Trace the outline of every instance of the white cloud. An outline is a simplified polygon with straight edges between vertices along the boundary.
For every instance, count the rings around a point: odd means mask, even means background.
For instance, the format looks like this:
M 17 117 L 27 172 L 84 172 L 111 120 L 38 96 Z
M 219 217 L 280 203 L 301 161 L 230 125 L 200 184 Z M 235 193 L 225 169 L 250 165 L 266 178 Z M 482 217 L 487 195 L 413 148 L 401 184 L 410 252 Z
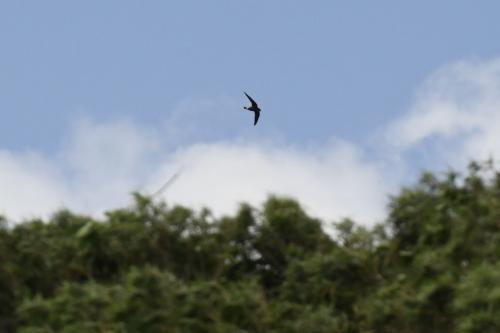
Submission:
M 471 159 L 484 159 L 490 156 L 498 156 L 500 152 L 500 58 L 485 62 L 460 62 L 445 66 L 430 77 L 420 90 L 413 106 L 409 112 L 389 126 L 387 137 L 392 145 L 404 150 L 410 150 L 430 141 L 434 149 L 433 158 L 452 165 L 462 165 Z
M 57 159 L 66 175 L 65 185 L 70 187 L 72 202 L 78 203 L 78 208 L 94 213 L 124 202 L 131 192 L 139 188 L 145 175 L 149 172 L 153 172 L 157 154 L 160 150 L 158 134 L 152 130 L 140 127 L 129 121 L 123 120 L 105 124 L 97 124 L 85 119 L 81 119 L 73 125 L 69 141 L 58 155 Z
M 350 216 L 368 224 L 383 217 L 386 194 L 390 188 L 388 184 L 383 182 L 380 169 L 375 163 L 365 160 L 361 151 L 352 145 L 344 142 L 332 143 L 315 151 L 309 151 L 287 146 L 275 146 L 269 147 L 264 144 L 237 144 L 225 142 L 193 145 L 177 153 L 153 179 L 152 184 L 159 184 L 170 176 L 179 168 L 184 167 L 180 177 L 164 195 L 166 199 L 197 207 L 207 205 L 216 211 L 225 213 L 234 211 L 238 202 L 243 201 L 258 205 L 264 201 L 269 193 L 296 197 L 314 215 L 329 219 Z
M 131 192 L 143 184 L 142 193 L 153 193 L 167 179 L 180 168 L 184 167 L 181 177 L 163 195 L 166 200 L 195 207 L 208 206 L 217 214 L 232 214 L 240 202 L 248 202 L 257 205 L 263 202 L 269 194 L 287 195 L 298 199 L 312 215 L 330 220 L 350 216 L 368 224 L 382 217 L 388 185 L 382 178 L 380 169 L 376 163 L 366 160 L 360 149 L 346 142 L 333 142 L 321 147 L 304 149 L 275 143 L 265 140 L 249 143 L 242 139 L 233 142 L 223 141 L 188 145 L 171 152 L 159 149 L 162 143 L 160 137 L 152 131 L 124 121 L 107 124 L 96 124 L 84 119 L 73 127 L 69 140 L 56 157 L 26 157 L 22 154 L 6 153 L 0 156 L 0 199 L 0 209 L 10 217 L 16 219 L 37 214 L 45 215 L 64 206 L 79 212 L 95 214 L 128 204 Z
M 0 151 L 0 213 L 16 220 L 37 216 L 46 216 L 61 208 L 68 208 L 91 214 L 98 214 L 107 209 L 126 204 L 130 197 L 130 193 L 138 188 L 146 173 L 151 171 L 151 163 L 157 150 L 158 141 L 150 131 L 140 128 L 128 121 L 118 121 L 111 124 L 96 124 L 82 118 L 71 129 L 71 134 L 67 142 L 56 156 L 50 157 L 31 152 L 23 153 Z
M 416 151 L 420 154 L 428 154 L 432 165 L 441 169 L 449 165 L 455 166 L 471 158 L 485 158 L 500 151 L 500 59 L 488 62 L 462 62 L 443 67 L 431 76 L 419 91 L 409 112 L 390 124 L 384 133 L 386 140 L 375 149 L 375 156 L 367 157 L 363 147 L 335 139 L 323 145 L 311 148 L 284 144 L 282 140 L 255 137 L 254 131 L 245 132 L 248 122 L 235 113 L 230 115 L 237 123 L 236 140 L 220 141 L 216 133 L 198 129 L 209 125 L 211 121 L 224 121 L 224 112 L 216 106 L 223 105 L 233 110 L 231 99 L 226 99 L 213 103 L 208 101 L 184 104 L 175 112 L 162 132 L 157 129 L 142 127 L 125 120 L 99 124 L 86 120 L 81 120 L 71 127 L 69 137 L 59 152 L 53 156 L 45 156 L 32 152 L 23 153 L 0 150 L 0 212 L 15 220 L 36 215 L 46 215 L 63 206 L 84 213 L 96 214 L 130 203 L 130 192 L 140 189 L 144 193 L 153 193 L 171 176 L 182 167 L 183 171 L 178 180 L 162 195 L 166 200 L 196 207 L 209 206 L 217 214 L 232 214 L 240 202 L 245 201 L 258 206 L 270 194 L 286 195 L 297 198 L 312 215 L 331 220 L 349 216 L 360 222 L 370 224 L 383 218 L 387 196 L 403 182 L 408 183 L 408 176 L 417 156 L 408 156 L 407 152 Z M 179 133 L 188 135 L 190 143 L 182 138 L 176 142 L 172 138 L 179 138 Z
M 5 151 L 0 151 L 0 214 L 5 214 L 10 217 L 21 218 L 34 217 L 40 214 L 45 215 L 60 207 L 63 200 L 68 194 L 65 190 L 60 177 L 55 166 L 38 155 L 33 153 L 15 154 Z

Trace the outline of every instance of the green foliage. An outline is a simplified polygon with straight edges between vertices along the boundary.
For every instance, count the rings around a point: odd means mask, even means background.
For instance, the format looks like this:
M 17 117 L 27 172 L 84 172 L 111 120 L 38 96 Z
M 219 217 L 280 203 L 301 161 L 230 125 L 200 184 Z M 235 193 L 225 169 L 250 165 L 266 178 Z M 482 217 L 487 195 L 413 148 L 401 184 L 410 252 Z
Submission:
M 369 230 L 348 219 L 335 223 L 330 236 L 325 232 L 321 221 L 308 215 L 295 200 L 270 196 L 260 211 L 243 203 L 236 215 L 216 218 L 206 209 L 198 212 L 179 206 L 170 207 L 137 194 L 132 208 L 111 211 L 101 220 L 60 211 L 46 221 L 36 219 L 9 227 L 6 218 L 0 218 L 0 332 L 46 333 L 63 332 L 192 332 L 196 333 L 263 332 L 415 333 L 426 332 L 499 332 L 500 327 L 500 175 L 490 164 L 472 163 L 465 177 L 452 171 L 440 177 L 426 172 L 415 186 L 403 189 L 391 199 L 387 220 Z
M 474 268 L 466 274 L 458 286 L 457 296 L 453 304 L 458 314 L 457 320 L 458 328 L 458 332 L 468 333 L 477 332 L 497 332 L 500 325 L 500 263 L 493 264 L 485 262 Z

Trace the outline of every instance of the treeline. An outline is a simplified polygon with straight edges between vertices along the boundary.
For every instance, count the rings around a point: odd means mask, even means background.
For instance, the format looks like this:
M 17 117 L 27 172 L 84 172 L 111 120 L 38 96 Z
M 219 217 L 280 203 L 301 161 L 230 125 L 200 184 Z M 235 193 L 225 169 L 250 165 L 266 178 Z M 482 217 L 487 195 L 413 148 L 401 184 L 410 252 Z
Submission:
M 155 332 L 232 333 L 239 332 L 312 333 L 383 332 L 392 333 L 441 332 L 500 332 L 500 174 L 490 166 L 472 163 L 467 174 L 462 176 L 452 172 L 438 176 L 426 172 L 415 186 L 403 189 L 391 199 L 386 220 L 369 230 L 348 220 L 329 226 L 305 213 L 298 203 L 290 199 L 270 197 L 260 210 L 243 204 L 235 216 L 216 219 L 206 210 L 195 212 L 187 208 L 152 202 L 150 198 L 135 195 L 135 207 L 108 212 L 102 221 L 64 211 L 59 212 L 47 221 L 33 220 L 10 227 L 4 218 L 0 224 L 0 332 L 44 333 L 61 332 Z M 331 238 L 324 230 L 330 227 L 335 229 Z

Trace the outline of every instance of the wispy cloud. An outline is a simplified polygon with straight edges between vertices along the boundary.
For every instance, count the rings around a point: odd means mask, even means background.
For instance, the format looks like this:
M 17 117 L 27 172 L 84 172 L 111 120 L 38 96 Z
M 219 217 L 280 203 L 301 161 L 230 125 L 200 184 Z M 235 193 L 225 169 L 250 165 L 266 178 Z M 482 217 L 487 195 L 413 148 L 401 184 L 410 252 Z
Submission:
M 0 151 L 0 213 L 5 214 L 12 218 L 17 219 L 50 214 L 56 209 L 67 207 L 83 212 L 94 214 L 126 202 L 131 191 L 138 189 L 145 174 L 152 171 L 152 163 L 158 151 L 158 141 L 153 132 L 123 120 L 107 124 L 96 124 L 87 119 L 80 119 L 71 126 L 69 139 L 55 156 L 46 156 L 33 152 L 18 152 Z
M 416 156 L 408 153 L 427 154 L 430 167 L 444 168 L 448 165 L 461 165 L 470 158 L 485 158 L 500 152 L 500 59 L 486 62 L 461 62 L 445 66 L 429 77 L 418 92 L 412 107 L 399 118 L 388 124 L 376 154 L 368 156 L 362 146 L 336 138 L 316 147 L 292 145 L 268 137 L 258 138 L 243 129 L 248 124 L 236 113 L 228 115 L 242 129 L 234 131 L 234 140 L 223 140 L 209 129 L 212 121 L 227 122 L 225 109 L 234 109 L 233 101 L 225 97 L 216 102 L 204 101 L 183 103 L 167 120 L 167 125 L 161 128 L 143 127 L 125 119 L 102 124 L 81 118 L 70 127 L 68 140 L 54 156 L 45 156 L 35 152 L 17 152 L 0 150 L 0 212 L 14 219 L 48 214 L 59 208 L 66 207 L 84 213 L 96 214 L 129 203 L 131 191 L 137 190 L 152 194 L 170 177 L 182 167 L 183 171 L 177 181 L 161 196 L 168 201 L 197 207 L 208 206 L 217 214 L 232 213 L 241 201 L 259 204 L 270 194 L 293 196 L 301 201 L 312 214 L 330 220 L 348 216 L 368 225 L 383 218 L 388 194 L 396 190 L 400 184 L 408 182 L 408 175 Z
M 433 158 L 443 163 L 449 163 L 453 165 L 462 165 L 470 159 L 484 159 L 490 156 L 498 156 L 500 151 L 500 58 L 489 61 L 459 62 L 445 66 L 432 75 L 418 92 L 415 103 L 408 113 L 393 122 L 389 127 L 386 134 L 391 143 L 403 151 L 411 150 L 425 145 L 434 151 Z

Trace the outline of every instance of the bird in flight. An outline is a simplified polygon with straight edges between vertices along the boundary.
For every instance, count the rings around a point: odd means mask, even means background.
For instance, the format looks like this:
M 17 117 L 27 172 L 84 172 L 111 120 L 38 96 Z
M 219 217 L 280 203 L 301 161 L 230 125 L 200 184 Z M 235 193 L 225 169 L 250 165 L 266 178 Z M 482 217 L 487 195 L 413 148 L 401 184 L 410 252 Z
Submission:
M 257 124 L 260 114 L 261 109 L 259 108 L 257 103 L 245 92 L 244 93 L 251 103 L 251 105 L 250 107 L 244 106 L 244 109 L 254 112 L 254 126 Z

